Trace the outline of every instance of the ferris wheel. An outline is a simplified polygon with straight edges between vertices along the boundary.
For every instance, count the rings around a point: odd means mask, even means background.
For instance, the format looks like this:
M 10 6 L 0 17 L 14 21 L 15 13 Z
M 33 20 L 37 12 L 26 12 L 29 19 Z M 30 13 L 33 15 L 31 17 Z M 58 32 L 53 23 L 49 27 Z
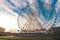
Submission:
M 20 32 L 23 33 L 39 33 L 43 32 L 44 34 L 44 31 L 49 30 L 47 29 L 51 28 L 52 25 L 55 21 L 56 17 L 56 13 L 54 8 L 48 4 L 46 3 L 40 2 L 42 3 L 36 3 L 30 4 L 24 8 L 21 12 L 18 17 L 18 25 L 20 29 Z M 43 31 L 42 32 L 42 30 L 43 30 Z

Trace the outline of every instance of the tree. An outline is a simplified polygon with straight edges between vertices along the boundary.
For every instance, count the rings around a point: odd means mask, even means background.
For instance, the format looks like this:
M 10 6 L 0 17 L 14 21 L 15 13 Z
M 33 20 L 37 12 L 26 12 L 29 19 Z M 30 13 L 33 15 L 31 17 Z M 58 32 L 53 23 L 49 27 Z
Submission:
M 0 27 L 0 32 L 4 32 L 5 30 L 5 28 Z

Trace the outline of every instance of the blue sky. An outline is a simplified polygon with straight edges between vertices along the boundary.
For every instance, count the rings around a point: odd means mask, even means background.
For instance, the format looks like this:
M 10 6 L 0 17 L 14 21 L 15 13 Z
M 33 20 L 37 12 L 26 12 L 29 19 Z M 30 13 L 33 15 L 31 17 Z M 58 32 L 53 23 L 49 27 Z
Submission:
M 18 14 L 24 9 L 24 7 L 28 6 L 29 8 L 31 7 L 29 7 L 30 3 L 28 0 L 20 0 L 20 1 L 19 0 L 17 2 L 14 2 L 13 0 L 5 0 L 5 1 L 9 5 L 10 8 L 12 8 L 12 11 L 15 12 Z M 53 16 L 53 13 L 55 13 L 53 12 L 54 10 L 50 10 L 49 14 L 47 13 L 47 10 L 42 5 L 38 6 L 39 9 L 37 9 L 42 11 L 42 14 L 45 18 L 48 21 L 51 20 L 52 16 Z M 58 0 L 48 0 L 48 4 L 50 4 L 51 6 L 56 9 L 57 8 L 57 4 L 59 1 Z M 56 21 L 55 21 L 56 23 L 53 24 L 56 25 L 58 22 L 60 22 L 60 8 L 58 8 L 58 11 L 56 10 L 57 12 L 56 12 L 56 16 L 57 18 L 56 18 Z M 35 0 L 36 1 L 36 3 L 40 3 L 41 1 L 44 2 L 47 1 L 47 0 Z M 19 1 L 19 2 L 18 2 Z M 23 5 L 22 4 L 23 4 Z M 38 5 L 39 5 L 39 4 Z
M 17 3 L 18 1 L 16 2 L 17 4 L 14 3 L 12 0 L 6 0 L 10 4 L 11 7 L 15 7 L 15 8 L 12 8 L 14 12 L 16 12 L 18 15 L 24 7 L 28 6 L 30 3 L 28 2 L 28 0 L 20 0 L 21 2 L 20 2 L 20 5 L 18 5 L 18 3 Z M 42 13 L 46 20 L 49 21 L 52 17 L 54 12 L 53 11 L 50 11 L 50 14 L 46 13 L 46 9 L 44 9 L 44 7 L 41 8 L 42 11 L 44 12 Z M 56 5 L 58 3 L 58 0 L 48 0 L 49 4 L 56 9 L 57 6 Z M 57 24 L 60 21 L 60 12 L 59 12 L 60 8 L 58 11 L 56 16 L 57 16 L 56 22 L 57 21 Z M 45 0 L 35 0 L 36 1 L 36 3 L 40 3 L 42 1 L 43 3 Z M 26 5 L 25 6 L 21 4 L 26 3 Z M 38 5 L 39 5 L 39 4 Z M 18 5 L 18 6 L 17 6 Z M 40 9 L 40 8 L 39 8 Z M 56 25 L 56 24 L 55 25 Z

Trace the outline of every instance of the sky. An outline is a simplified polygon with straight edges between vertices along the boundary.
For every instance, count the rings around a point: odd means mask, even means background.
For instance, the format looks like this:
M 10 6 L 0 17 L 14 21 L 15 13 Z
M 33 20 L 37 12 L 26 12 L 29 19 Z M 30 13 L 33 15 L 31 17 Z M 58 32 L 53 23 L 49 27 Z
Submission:
M 12 29 L 19 30 L 17 23 L 17 19 L 18 15 L 14 13 L 6 11 L 7 10 L 3 9 L 0 11 L 0 27 L 6 28 L 4 29 L 6 30 L 4 31 L 9 32 L 9 30 L 14 30 Z M 11 13 L 13 14 L 10 14 Z
M 20 28 L 18 27 L 17 20 L 19 14 L 21 13 L 21 12 L 24 9 L 24 7 L 29 7 L 30 8 L 30 4 L 33 4 L 33 3 L 40 3 L 40 2 L 44 2 L 50 4 L 52 7 L 55 8 L 56 11 L 56 19 L 55 22 L 51 25 L 52 27 L 57 27 L 60 26 L 59 24 L 60 24 L 60 7 L 59 4 L 60 4 L 60 1 L 59 0 L 4 0 L 2 1 L 0 0 L 0 26 L 3 27 L 6 29 L 6 31 L 10 29 L 16 29 L 17 30 Z M 50 14 L 46 13 L 47 12 L 46 9 L 44 9 L 45 8 L 40 5 L 40 7 L 38 6 L 38 12 L 40 10 L 42 11 L 42 14 L 44 18 L 44 22 L 46 21 L 48 23 L 48 21 L 50 21 L 52 19 L 52 17 L 54 14 L 53 14 L 53 11 L 50 11 L 51 13 Z M 25 20 L 24 18 L 20 19 L 23 20 L 23 19 Z M 43 8 L 41 9 L 41 8 Z M 23 23 L 23 21 L 22 22 Z M 39 5 L 39 4 L 38 4 Z M 43 5 L 43 4 L 42 4 Z M 29 9 L 30 10 L 30 9 Z M 28 17 L 28 16 L 27 16 Z

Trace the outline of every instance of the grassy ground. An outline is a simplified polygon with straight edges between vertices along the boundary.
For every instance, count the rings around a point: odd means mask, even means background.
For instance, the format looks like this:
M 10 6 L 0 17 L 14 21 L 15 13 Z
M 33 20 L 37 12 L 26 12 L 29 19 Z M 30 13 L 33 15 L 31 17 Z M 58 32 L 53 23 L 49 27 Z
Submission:
M 0 40 L 47 40 L 49 39 L 45 39 L 37 38 L 1 38 Z
M 47 37 L 47 38 L 45 37 L 41 38 L 43 37 L 39 38 L 34 37 L 36 38 L 32 37 L 34 38 L 29 37 L 31 38 L 27 37 L 14 37 L 2 36 L 4 37 L 0 37 L 0 40 L 60 40 L 60 38 L 55 38 Z
M 33 38 L 29 37 L 31 38 L 27 37 L 8 37 L 2 36 L 4 37 L 0 37 L 0 40 L 49 40 L 46 38 L 35 38 L 37 37 Z
M 1 38 L 0 40 L 41 40 L 38 38 Z

